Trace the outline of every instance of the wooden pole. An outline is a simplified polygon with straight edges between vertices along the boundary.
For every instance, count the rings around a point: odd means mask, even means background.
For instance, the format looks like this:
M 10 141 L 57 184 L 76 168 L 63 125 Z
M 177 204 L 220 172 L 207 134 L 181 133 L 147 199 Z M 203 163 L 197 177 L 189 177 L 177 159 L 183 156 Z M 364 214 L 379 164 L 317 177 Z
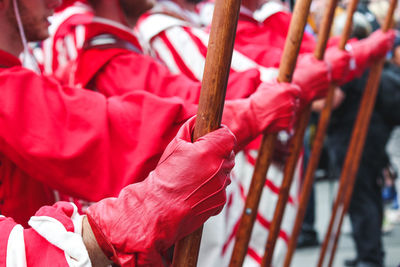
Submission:
M 318 165 L 325 135 L 330 119 L 333 104 L 334 92 L 336 85 L 331 85 L 328 92 L 325 102 L 325 106 L 321 112 L 317 130 L 315 138 L 313 142 L 311 154 L 307 167 L 300 197 L 300 200 L 295 222 L 289 242 L 286 257 L 285 255 L 284 267 L 289 267 L 297 244 L 297 240 L 300 232 L 314 181 L 314 174 Z M 337 4 L 337 0 L 331 0 L 327 4 L 322 22 L 321 24 L 317 47 L 315 54 L 316 58 L 323 59 L 322 47 L 326 47 L 327 42 L 333 20 L 335 9 Z M 355 12 L 359 0 L 352 0 L 347 11 L 347 18 L 346 23 L 338 48 L 344 50 L 351 31 L 353 13 Z
M 259 204 L 263 189 L 265 185 L 267 171 L 272 159 L 272 153 L 274 150 L 276 134 L 264 135 L 259 151 L 255 166 L 256 171 L 253 174 L 243 213 L 240 221 L 232 254 L 229 267 L 238 267 L 242 266 L 246 255 L 253 227 L 256 217 Z
M 344 216 L 349 207 L 358 169 L 360 162 L 372 112 L 373 111 L 384 61 L 382 58 L 371 67 L 370 72 L 360 105 L 359 111 L 354 126 L 350 142 L 342 170 L 339 189 L 333 210 L 328 230 L 326 234 L 318 263 L 318 267 L 327 266 L 332 266 Z M 387 31 L 390 27 L 397 2 L 397 0 L 392 0 L 390 6 L 385 22 L 382 28 L 383 31 Z
M 261 265 L 264 267 L 272 265 L 273 254 L 275 247 L 276 242 L 279 235 L 281 223 L 287 202 L 288 201 L 290 188 L 293 180 L 293 176 L 294 172 L 303 143 L 303 139 L 304 135 L 309 119 L 311 113 L 311 109 L 308 105 L 300 114 L 295 133 L 292 139 L 289 144 L 290 148 L 290 154 L 284 168 L 284 177 L 280 188 L 278 200 L 277 204 L 275 208 L 273 219 L 270 227 L 267 241 L 264 254 Z
M 255 220 L 262 192 L 265 182 L 268 169 L 272 159 L 276 138 L 276 134 L 269 134 L 263 136 L 251 183 L 237 233 L 234 247 L 229 267 L 242 266 L 247 252 L 248 246 Z M 296 3 L 287 38 L 285 44 L 279 70 L 278 81 L 283 82 L 291 82 L 298 55 L 311 2 L 311 0 L 298 0 Z
M 201 91 L 194 133 L 194 140 L 220 127 L 226 91 L 235 36 L 240 6 L 240 0 L 216 0 L 209 40 Z M 196 267 L 202 234 L 202 228 L 182 239 L 176 244 L 174 252 L 173 263 L 173 267 Z

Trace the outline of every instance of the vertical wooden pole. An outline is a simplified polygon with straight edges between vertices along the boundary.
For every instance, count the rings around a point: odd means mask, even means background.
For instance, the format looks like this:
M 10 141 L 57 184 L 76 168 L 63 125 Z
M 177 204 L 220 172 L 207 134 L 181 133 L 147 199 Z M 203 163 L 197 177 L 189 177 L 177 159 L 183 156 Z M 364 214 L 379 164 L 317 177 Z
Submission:
M 278 238 L 283 217 L 286 205 L 289 197 L 289 193 L 298 159 L 301 149 L 303 145 L 303 141 L 305 130 L 308 124 L 309 119 L 311 112 L 310 106 L 307 106 L 300 114 L 300 118 L 298 119 L 295 133 L 292 139 L 289 144 L 290 148 L 290 154 L 284 168 L 284 175 L 282 183 L 280 188 L 278 200 L 277 204 L 275 208 L 273 219 L 271 223 L 268 236 L 264 254 L 261 265 L 264 267 L 273 265 L 272 264 L 273 255 L 276 243 Z
M 288 248 L 284 263 L 284 267 L 289 267 L 297 244 L 297 240 L 300 233 L 310 195 L 314 181 L 314 174 L 318 165 L 324 139 L 331 115 L 334 95 L 335 85 L 331 85 L 329 89 L 328 94 L 325 101 L 325 105 L 321 113 L 315 138 L 313 142 L 311 154 L 306 170 L 301 192 L 299 205 L 293 230 L 289 241 Z M 328 39 L 334 15 L 335 9 L 337 4 L 337 0 L 331 0 L 327 4 L 319 32 L 317 49 L 315 53 L 316 58 L 323 59 L 323 55 L 320 51 L 322 46 L 325 47 Z M 352 0 L 347 10 L 347 18 L 345 27 L 338 47 L 343 50 L 351 32 L 352 22 L 352 18 L 357 6 L 358 0 Z
M 253 227 L 256 217 L 259 204 L 263 189 L 265 185 L 267 171 L 271 161 L 276 139 L 276 134 L 271 135 L 264 135 L 256 162 L 255 167 L 258 171 L 253 173 L 251 182 L 245 204 L 244 210 L 240 221 L 232 254 L 229 267 L 238 267 L 242 266 L 246 255 Z
M 349 207 L 356 178 L 368 129 L 371 116 L 374 106 L 384 62 L 384 58 L 374 63 L 371 68 L 366 87 L 363 94 L 355 124 L 353 130 L 352 135 L 342 170 L 338 194 L 335 203 L 328 230 L 326 234 L 318 263 L 318 267 L 327 266 L 332 266 L 344 216 Z M 390 6 L 385 22 L 382 28 L 383 31 L 387 31 L 390 27 L 397 2 L 397 0 L 392 0 Z
M 194 134 L 194 140 L 216 129 L 220 126 L 226 91 L 235 36 L 241 0 L 216 0 L 211 29 L 206 59 L 198 110 Z M 201 228 L 178 242 L 175 247 L 173 262 L 173 267 L 196 267 L 202 234 L 202 228 Z

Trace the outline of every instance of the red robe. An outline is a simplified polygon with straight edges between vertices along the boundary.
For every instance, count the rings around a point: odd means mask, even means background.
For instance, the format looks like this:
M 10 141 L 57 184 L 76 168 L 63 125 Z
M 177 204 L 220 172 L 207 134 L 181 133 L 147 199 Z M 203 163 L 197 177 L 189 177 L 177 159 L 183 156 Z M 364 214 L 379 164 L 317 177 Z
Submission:
M 77 88 L 62 87 L 53 79 L 40 76 L 19 66 L 19 61 L 8 53 L 0 52 L 0 66 L 9 67 L 0 69 L 0 86 L 2 93 L 0 100 L 0 153 L 1 159 L 0 174 L 0 214 L 12 217 L 19 223 L 26 223 L 28 219 L 41 206 L 54 203 L 53 188 L 71 195 L 91 201 L 97 201 L 105 197 L 117 195 L 121 188 L 128 184 L 143 180 L 155 166 L 165 147 L 175 135 L 181 124 L 196 112 L 197 106 L 184 102 L 178 98 L 160 98 L 142 90 L 121 96 L 107 98 L 101 94 Z

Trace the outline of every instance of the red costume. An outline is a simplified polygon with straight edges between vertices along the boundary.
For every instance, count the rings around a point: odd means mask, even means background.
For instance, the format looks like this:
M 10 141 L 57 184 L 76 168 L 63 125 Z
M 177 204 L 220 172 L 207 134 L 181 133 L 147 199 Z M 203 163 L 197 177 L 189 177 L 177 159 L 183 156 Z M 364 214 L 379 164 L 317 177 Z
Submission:
M 183 75 L 172 74 L 166 67 L 157 62 L 152 58 L 142 54 L 140 46 L 136 37 L 126 29 L 119 25 L 119 27 L 110 21 L 103 19 L 94 18 L 94 21 L 86 25 L 86 34 L 85 38 L 86 42 L 84 46 L 72 68 L 71 76 L 69 80 L 69 84 L 93 89 L 102 93 L 106 96 L 120 95 L 129 92 L 140 90 L 144 90 L 159 96 L 164 97 L 177 96 L 192 103 L 197 103 L 199 98 L 201 84 L 188 78 Z M 253 93 L 260 83 L 259 72 L 255 69 L 243 73 L 232 75 L 228 82 L 227 99 L 233 99 L 246 97 Z
M 201 28 L 194 16 L 172 1 L 159 1 L 156 7 L 141 17 L 136 28 L 141 38 L 147 43 L 143 46 L 149 49 L 148 53 L 157 57 L 165 63 L 170 70 L 177 73 L 181 72 L 189 77 L 201 80 L 206 56 L 208 39 L 208 29 Z M 254 166 L 256 154 L 255 150 L 246 149 L 244 153 L 238 154 L 236 161 L 237 165 L 233 172 L 232 183 L 228 190 L 229 203 L 220 215 L 212 218 L 205 225 L 202 246 L 200 250 L 199 265 L 203 266 L 228 266 L 239 221 L 247 194 Z M 244 266 L 255 266 L 260 264 L 262 254 L 273 213 L 282 178 L 281 166 L 273 164 L 269 169 L 268 178 L 264 190 L 257 217 Z M 264 68 L 238 49 L 236 38 L 231 65 L 231 73 L 257 67 L 264 81 L 271 81 L 277 74 L 282 48 L 275 48 L 267 49 L 265 45 L 262 49 L 270 52 L 269 60 L 270 64 Z M 297 180 L 291 192 L 290 202 L 288 206 L 288 213 L 280 233 L 279 243 L 287 242 L 292 221 L 296 210 Z M 300 167 L 295 176 L 300 178 Z M 259 148 L 257 141 L 253 148 Z M 241 9 L 241 15 L 245 9 Z
M 82 216 L 77 213 L 77 207 L 70 203 L 60 202 L 51 207 L 45 207 L 39 210 L 29 223 L 31 228 L 25 229 L 10 218 L 0 216 L 0 267 L 13 266 L 58 266 L 62 267 L 73 266 L 90 266 L 90 260 L 86 249 L 81 237 L 82 227 Z
M 210 217 L 220 212 L 226 201 L 225 187 L 230 183 L 230 172 L 234 165 L 234 148 L 236 139 L 230 130 L 223 127 L 205 135 L 192 143 L 191 139 L 195 120 L 191 119 L 181 127 L 176 136 L 166 148 L 157 166 L 143 182 L 126 186 L 116 198 L 108 198 L 91 205 L 87 212 L 88 221 L 99 246 L 108 257 L 120 266 L 163 266 L 161 255 L 178 240 L 197 229 Z M 87 236 L 89 226 L 83 229 L 82 217 L 77 212 L 77 207 L 70 203 L 60 202 L 52 206 L 44 206 L 28 221 L 31 228 L 25 230 L 11 219 L 0 216 L 0 266 L 91 266 L 87 251 L 80 235 Z
M 123 186 L 140 181 L 155 167 L 161 154 L 170 140 L 174 137 L 180 125 L 196 112 L 197 106 L 186 103 L 177 98 L 160 98 L 143 91 L 137 91 L 128 95 L 106 98 L 101 94 L 85 90 L 62 87 L 55 81 L 50 78 L 43 78 L 30 71 L 20 67 L 18 59 L 7 53 L 0 52 L 0 66 L 9 67 L 0 69 L 0 84 L 3 94 L 0 113 L 0 149 L 1 162 L 0 207 L 1 214 L 13 217 L 18 223 L 26 223 L 28 219 L 41 206 L 54 203 L 54 196 L 51 189 L 56 189 L 69 194 L 92 201 L 97 201 L 105 197 L 117 195 Z

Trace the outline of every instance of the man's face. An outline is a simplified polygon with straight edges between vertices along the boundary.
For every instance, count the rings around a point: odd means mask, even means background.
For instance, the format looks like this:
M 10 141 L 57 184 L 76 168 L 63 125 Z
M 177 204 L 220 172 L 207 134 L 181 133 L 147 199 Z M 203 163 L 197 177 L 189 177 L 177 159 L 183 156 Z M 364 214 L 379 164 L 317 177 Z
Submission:
M 25 31 L 26 37 L 28 41 L 40 41 L 45 39 L 49 36 L 48 29 L 50 24 L 47 18 L 53 14 L 54 10 L 61 2 L 61 0 L 17 0 L 18 5 L 23 26 Z M 11 23 L 15 25 L 17 30 L 17 23 L 14 12 L 14 8 L 10 8 L 8 14 Z
M 120 4 L 124 12 L 128 19 L 132 20 L 136 20 L 137 19 L 144 13 L 153 7 L 155 3 L 155 0 L 120 0 Z

